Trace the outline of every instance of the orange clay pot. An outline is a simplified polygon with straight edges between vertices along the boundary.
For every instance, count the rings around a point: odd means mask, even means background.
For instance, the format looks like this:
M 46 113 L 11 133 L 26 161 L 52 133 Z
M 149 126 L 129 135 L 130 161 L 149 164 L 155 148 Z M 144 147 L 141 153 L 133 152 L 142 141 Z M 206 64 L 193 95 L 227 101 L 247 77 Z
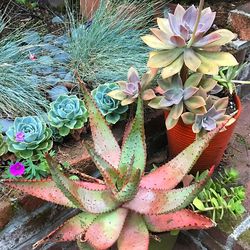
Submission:
M 80 4 L 81 14 L 88 19 L 91 19 L 93 16 L 95 12 L 99 6 L 100 1 L 98 0 L 80 0 Z
M 240 99 L 237 95 L 234 98 L 238 112 L 234 117 L 236 120 L 233 124 L 229 125 L 226 130 L 217 134 L 211 141 L 209 145 L 205 150 L 193 168 L 191 172 L 194 173 L 198 171 L 203 171 L 210 168 L 212 165 L 218 166 L 223 156 L 223 154 L 226 149 L 235 127 L 238 119 L 241 113 L 242 108 Z M 167 131 L 168 144 L 170 157 L 172 158 L 174 157 L 192 143 L 195 139 L 195 135 L 192 130 L 192 126 L 184 124 L 181 118 L 178 122 L 175 127 Z M 167 117 L 168 113 L 166 110 L 165 117 Z

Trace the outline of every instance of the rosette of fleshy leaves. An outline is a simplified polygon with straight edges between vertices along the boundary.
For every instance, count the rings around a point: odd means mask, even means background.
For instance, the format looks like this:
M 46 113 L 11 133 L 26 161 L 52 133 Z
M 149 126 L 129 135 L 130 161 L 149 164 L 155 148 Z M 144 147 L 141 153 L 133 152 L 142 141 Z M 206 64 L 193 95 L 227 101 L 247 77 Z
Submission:
M 218 83 L 221 88 L 224 88 L 228 90 L 231 95 L 236 92 L 236 84 L 250 84 L 250 81 L 246 81 L 236 80 L 237 77 L 245 66 L 248 64 L 246 63 L 243 64 L 239 66 L 223 67 L 220 68 L 218 75 L 213 76 L 213 77 Z
M 35 116 L 28 116 L 26 117 L 19 117 L 15 118 L 13 125 L 10 127 L 6 133 L 7 137 L 8 150 L 13 153 L 18 157 L 25 159 L 29 158 L 34 161 L 38 160 L 40 152 L 44 153 L 49 151 L 52 147 L 53 143 L 51 138 L 52 134 L 51 129 L 46 126 L 45 122 L 40 119 L 39 117 Z
M 156 49 L 149 54 L 148 66 L 152 68 L 162 68 L 162 77 L 167 78 L 177 73 L 182 69 L 184 64 L 190 70 L 212 75 L 217 74 L 220 66 L 233 66 L 238 64 L 235 58 L 229 53 L 219 51 L 220 47 L 235 38 L 235 34 L 226 29 L 220 29 L 212 32 L 212 33 L 205 35 L 211 27 L 215 18 L 215 12 L 212 12 L 210 8 L 206 8 L 201 11 L 203 4 L 200 4 L 199 8 L 195 8 L 193 5 L 186 10 L 182 6 L 178 4 L 173 14 L 169 13 L 167 18 L 158 18 L 157 21 L 159 28 L 152 28 L 151 31 L 154 35 L 146 35 L 141 38 L 149 47 Z
M 111 91 L 108 95 L 115 99 L 119 100 L 121 101 L 121 105 L 128 105 L 136 101 L 139 95 L 141 95 L 142 99 L 146 101 L 148 101 L 154 98 L 155 94 L 153 90 L 149 88 L 152 80 L 153 80 L 154 76 L 154 74 L 150 72 L 145 73 L 140 80 L 138 72 L 135 68 L 131 67 L 128 72 L 128 80 L 126 81 L 121 81 L 117 82 L 120 87 L 119 89 Z
M 124 117 L 125 113 L 128 109 L 128 106 L 122 106 L 120 101 L 116 99 L 115 99 L 108 95 L 109 92 L 119 89 L 119 86 L 115 83 L 107 83 L 100 85 L 91 92 L 92 95 L 98 107 L 102 114 L 105 118 L 108 123 L 113 124 L 117 123 L 120 120 Z
M 201 85 L 203 74 L 199 73 L 195 73 L 190 75 L 183 85 L 182 81 L 179 75 L 177 74 L 170 78 L 161 80 L 158 81 L 159 87 L 157 87 L 157 92 L 161 94 L 161 96 L 157 96 L 148 103 L 149 106 L 156 109 L 166 109 L 170 111 L 166 119 L 166 126 L 168 130 L 174 127 L 177 123 L 183 112 L 187 110 L 194 112 L 198 109 L 200 109 L 207 104 L 206 103 L 203 97 L 195 94 L 198 92 L 199 88 L 198 86 Z
M 200 88 L 196 95 L 202 96 L 204 99 L 206 103 L 207 104 L 201 108 L 203 109 L 197 110 L 194 112 L 186 112 L 181 115 L 182 119 L 185 124 L 192 125 L 192 129 L 194 133 L 198 134 L 199 136 L 204 134 L 206 132 L 214 130 L 219 125 L 224 122 L 228 120 L 231 116 L 232 115 L 227 115 L 226 112 L 228 105 L 229 98 L 225 97 L 221 98 L 213 95 L 207 95 L 206 91 L 203 90 L 205 89 Z M 229 122 L 226 125 L 228 126 L 234 122 L 236 120 L 232 117 Z
M 2 134 L 0 131 L 0 156 L 1 156 L 7 153 L 8 151 L 8 147 L 3 135 Z
M 48 113 L 48 119 L 50 123 L 51 126 L 57 128 L 61 136 L 67 136 L 70 132 L 71 130 L 75 129 L 79 129 L 83 127 L 85 122 L 87 122 L 88 117 L 88 113 L 86 108 L 82 100 L 81 100 L 75 95 L 67 96 L 69 95 L 60 95 L 55 101 L 50 104 L 50 110 Z
M 38 181 L 31 181 L 19 179 L 14 181 L 4 180 L 5 184 L 11 187 L 54 203 L 69 207 L 78 208 L 78 213 L 45 237 L 33 245 L 33 249 L 49 241 L 59 241 L 63 242 L 76 240 L 80 249 L 108 249 L 116 243 L 119 250 L 149 250 L 150 232 L 155 233 L 174 230 L 203 229 L 212 227 L 216 224 L 211 220 L 186 208 L 202 189 L 213 172 L 213 168 L 205 174 L 204 178 L 197 182 L 181 188 L 177 186 L 193 166 L 212 138 L 219 132 L 223 125 L 199 138 L 173 159 L 148 174 L 145 174 L 146 158 L 146 148 L 144 126 L 143 102 L 140 95 L 137 100 L 137 108 L 135 116 L 126 128 L 124 135 L 123 142 L 121 147 L 111 131 L 91 96 L 82 84 L 85 101 L 89 114 L 93 142 L 85 143 L 87 149 L 94 163 L 104 179 L 86 178 L 93 181 L 72 181 L 60 171 L 60 165 L 47 154 L 47 158 L 53 179 Z

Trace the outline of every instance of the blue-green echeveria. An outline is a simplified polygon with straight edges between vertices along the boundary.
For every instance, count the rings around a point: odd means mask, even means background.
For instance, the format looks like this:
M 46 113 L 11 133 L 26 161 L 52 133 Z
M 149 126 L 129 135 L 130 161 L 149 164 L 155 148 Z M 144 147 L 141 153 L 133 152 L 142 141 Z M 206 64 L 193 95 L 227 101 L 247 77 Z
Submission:
M 6 133 L 7 137 L 8 150 L 13 153 L 18 157 L 25 159 L 30 158 L 34 161 L 38 160 L 39 156 L 38 157 L 39 153 L 44 152 L 48 152 L 52 147 L 53 143 L 51 137 L 52 133 L 50 128 L 47 127 L 45 123 L 39 117 L 35 116 L 29 116 L 25 117 L 17 117 L 14 122 L 12 126 L 10 127 Z
M 98 107 L 102 114 L 106 119 L 108 123 L 114 124 L 118 121 L 120 120 L 122 114 L 123 114 L 128 110 L 128 106 L 122 106 L 120 101 L 113 98 L 108 95 L 111 91 L 119 89 L 119 86 L 115 83 L 107 83 L 100 85 L 95 89 L 91 92 L 92 95 Z
M 48 113 L 48 118 L 51 126 L 56 128 L 58 129 L 61 136 L 65 136 L 69 134 L 70 130 L 82 128 L 85 122 L 87 122 L 88 117 L 88 113 L 82 100 L 80 100 L 77 96 L 73 95 L 70 96 L 66 95 L 60 95 L 55 101 L 51 103 L 51 107 L 49 112 Z

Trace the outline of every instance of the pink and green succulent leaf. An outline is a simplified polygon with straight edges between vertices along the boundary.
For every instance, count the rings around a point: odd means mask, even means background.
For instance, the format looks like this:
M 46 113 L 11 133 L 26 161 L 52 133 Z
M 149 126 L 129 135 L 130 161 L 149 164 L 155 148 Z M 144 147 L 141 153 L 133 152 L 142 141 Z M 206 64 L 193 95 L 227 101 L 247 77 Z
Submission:
M 141 178 L 141 173 L 140 169 L 137 169 L 135 173 L 131 173 L 131 174 L 127 182 L 125 182 L 120 190 L 115 194 L 115 198 L 119 201 L 121 202 L 125 202 L 130 200 L 134 198 L 137 192 L 138 188 Z
M 118 248 L 120 250 L 128 250 L 126 249 L 135 250 L 139 250 L 137 249 L 144 250 L 148 250 L 149 242 L 149 233 L 146 225 L 141 215 L 130 211 L 125 221 L 124 225 L 117 242 Z
M 183 209 L 175 212 L 159 215 L 145 215 L 144 218 L 145 221 L 149 230 L 153 232 L 162 232 L 174 230 L 184 230 L 197 229 L 195 230 L 202 229 L 207 229 L 212 227 L 216 225 L 212 220 L 207 217 L 203 216 L 192 211 L 187 209 Z
M 148 189 L 163 190 L 170 190 L 176 187 L 180 183 L 183 178 L 193 167 L 197 161 L 204 150 L 208 147 L 209 143 L 218 132 L 225 126 L 225 122 L 219 126 L 214 130 L 206 134 L 202 137 L 196 140 L 174 158 L 154 171 L 142 177 L 140 184 L 140 187 Z
M 67 178 L 56 166 L 56 162 L 51 159 L 47 156 L 47 160 L 49 164 L 53 180 L 54 180 L 56 184 L 61 190 L 68 199 L 76 206 L 84 211 L 92 213 L 101 213 L 108 212 L 118 207 L 119 205 L 118 201 L 114 199 L 114 198 L 110 190 L 104 189 L 106 190 L 93 190 L 78 186 L 75 182 Z
M 191 74 L 185 82 L 184 84 L 184 88 L 193 87 L 198 87 L 199 83 L 200 83 L 203 76 L 203 74 L 201 73 L 195 73 Z
M 132 171 L 133 175 L 137 170 L 138 169 L 140 169 L 142 175 L 144 173 L 144 169 L 146 164 L 146 149 L 144 129 L 144 121 L 143 102 L 141 98 L 139 96 L 137 104 L 137 109 L 135 117 L 131 126 L 131 128 L 124 143 L 122 147 L 122 151 L 119 166 L 119 171 L 123 174 L 127 173 L 126 172 L 128 167 L 133 159 Z
M 81 214 L 76 215 L 57 228 L 48 235 L 34 244 L 35 249 L 37 247 L 49 241 L 56 242 L 74 241 L 75 240 L 82 234 L 86 232 L 86 231 L 93 222 L 98 216 L 98 215 L 91 214 L 83 212 L 79 213 Z
M 162 69 L 161 75 L 163 79 L 165 79 L 176 74 L 180 72 L 183 65 L 184 60 L 183 55 L 180 55 L 174 62 L 167 66 Z
M 28 194 L 42 199 L 51 202 L 61 205 L 69 207 L 77 207 L 75 204 L 70 201 L 56 185 L 54 181 L 50 180 L 42 180 L 38 181 L 34 180 L 4 180 L 4 183 L 10 187 L 19 190 Z
M 128 211 L 127 209 L 122 208 L 118 208 L 118 209 L 109 213 L 106 213 L 99 216 L 90 226 L 86 232 L 85 236 L 85 240 L 94 248 L 100 250 L 108 249 L 110 247 L 116 242 L 119 236 L 124 224 Z
M 93 161 L 103 177 L 108 188 L 114 191 L 116 190 L 116 181 L 120 174 L 118 170 L 115 168 L 108 162 L 99 155 L 90 145 L 86 144 L 85 145 L 85 146 L 88 152 L 91 157 L 92 161 Z
M 162 214 L 171 212 L 179 210 L 184 208 L 192 202 L 192 201 L 198 194 L 204 186 L 214 171 L 214 167 L 213 166 L 204 179 L 197 183 L 191 185 L 187 187 L 171 190 L 167 192 L 164 190 L 155 190 L 151 189 L 139 188 L 138 192 L 133 200 L 132 200 L 122 205 L 124 207 L 141 214 Z
M 82 82 L 81 84 L 81 89 L 83 92 L 84 99 L 87 109 L 89 113 L 89 118 L 92 135 L 96 152 L 102 156 L 102 158 L 103 158 L 115 167 L 117 167 L 119 163 L 120 158 L 121 150 L 113 134 L 102 115 L 91 96 L 86 88 Z

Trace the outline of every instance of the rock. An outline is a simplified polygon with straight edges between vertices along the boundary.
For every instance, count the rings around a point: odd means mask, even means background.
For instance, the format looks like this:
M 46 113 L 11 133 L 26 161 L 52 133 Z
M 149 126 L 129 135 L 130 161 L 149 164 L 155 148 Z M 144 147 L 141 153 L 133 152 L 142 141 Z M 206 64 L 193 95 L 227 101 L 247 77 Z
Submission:
M 54 42 L 55 45 L 59 45 L 65 47 L 66 46 L 67 47 L 69 40 L 68 36 L 66 35 L 62 35 L 64 36 L 60 36 L 55 39 Z
M 56 85 L 59 81 L 60 83 L 61 79 L 50 75 L 48 76 L 47 76 L 44 78 L 47 84 L 52 85 Z
M 54 60 L 59 63 L 66 64 L 70 61 L 71 57 L 67 52 L 63 52 L 63 53 L 56 54 L 54 57 Z
M 65 81 L 69 82 L 73 82 L 74 81 L 73 74 L 70 72 L 66 74 L 64 80 Z
M 51 21 L 53 25 L 54 24 L 63 24 L 64 22 L 63 18 L 58 16 L 54 16 L 56 17 L 53 17 Z
M 48 91 L 50 97 L 52 101 L 55 101 L 60 95 L 67 94 L 69 93 L 68 89 L 64 86 L 61 86 L 59 85 L 52 88 L 52 89 Z
M 247 3 L 238 7 L 234 10 L 232 10 L 229 14 L 229 23 L 234 31 L 238 33 L 240 38 L 243 40 L 245 40 L 250 41 L 250 2 Z
M 49 66 L 53 65 L 54 61 L 53 60 L 50 56 L 42 56 L 38 58 L 38 63 L 45 65 L 49 65 Z
M 13 214 L 13 211 L 11 203 L 8 201 L 1 201 L 0 204 L 0 230 L 9 222 Z
M 53 40 L 57 38 L 57 36 L 52 34 L 48 34 L 44 36 L 43 39 L 44 43 L 52 42 Z
M 25 32 L 25 37 L 24 35 L 23 41 L 27 43 L 28 44 L 38 44 L 41 40 L 41 38 L 38 32 L 34 31 L 29 31 Z
M 35 74 L 41 75 L 44 76 L 48 75 L 52 73 L 53 73 L 53 68 L 49 66 L 45 66 L 39 65 L 37 67 L 33 68 L 32 73 Z
M 13 120 L 4 119 L 0 119 L 0 127 L 1 127 L 0 131 L 2 131 L 4 133 L 7 131 L 10 126 L 12 126 L 13 122 Z

